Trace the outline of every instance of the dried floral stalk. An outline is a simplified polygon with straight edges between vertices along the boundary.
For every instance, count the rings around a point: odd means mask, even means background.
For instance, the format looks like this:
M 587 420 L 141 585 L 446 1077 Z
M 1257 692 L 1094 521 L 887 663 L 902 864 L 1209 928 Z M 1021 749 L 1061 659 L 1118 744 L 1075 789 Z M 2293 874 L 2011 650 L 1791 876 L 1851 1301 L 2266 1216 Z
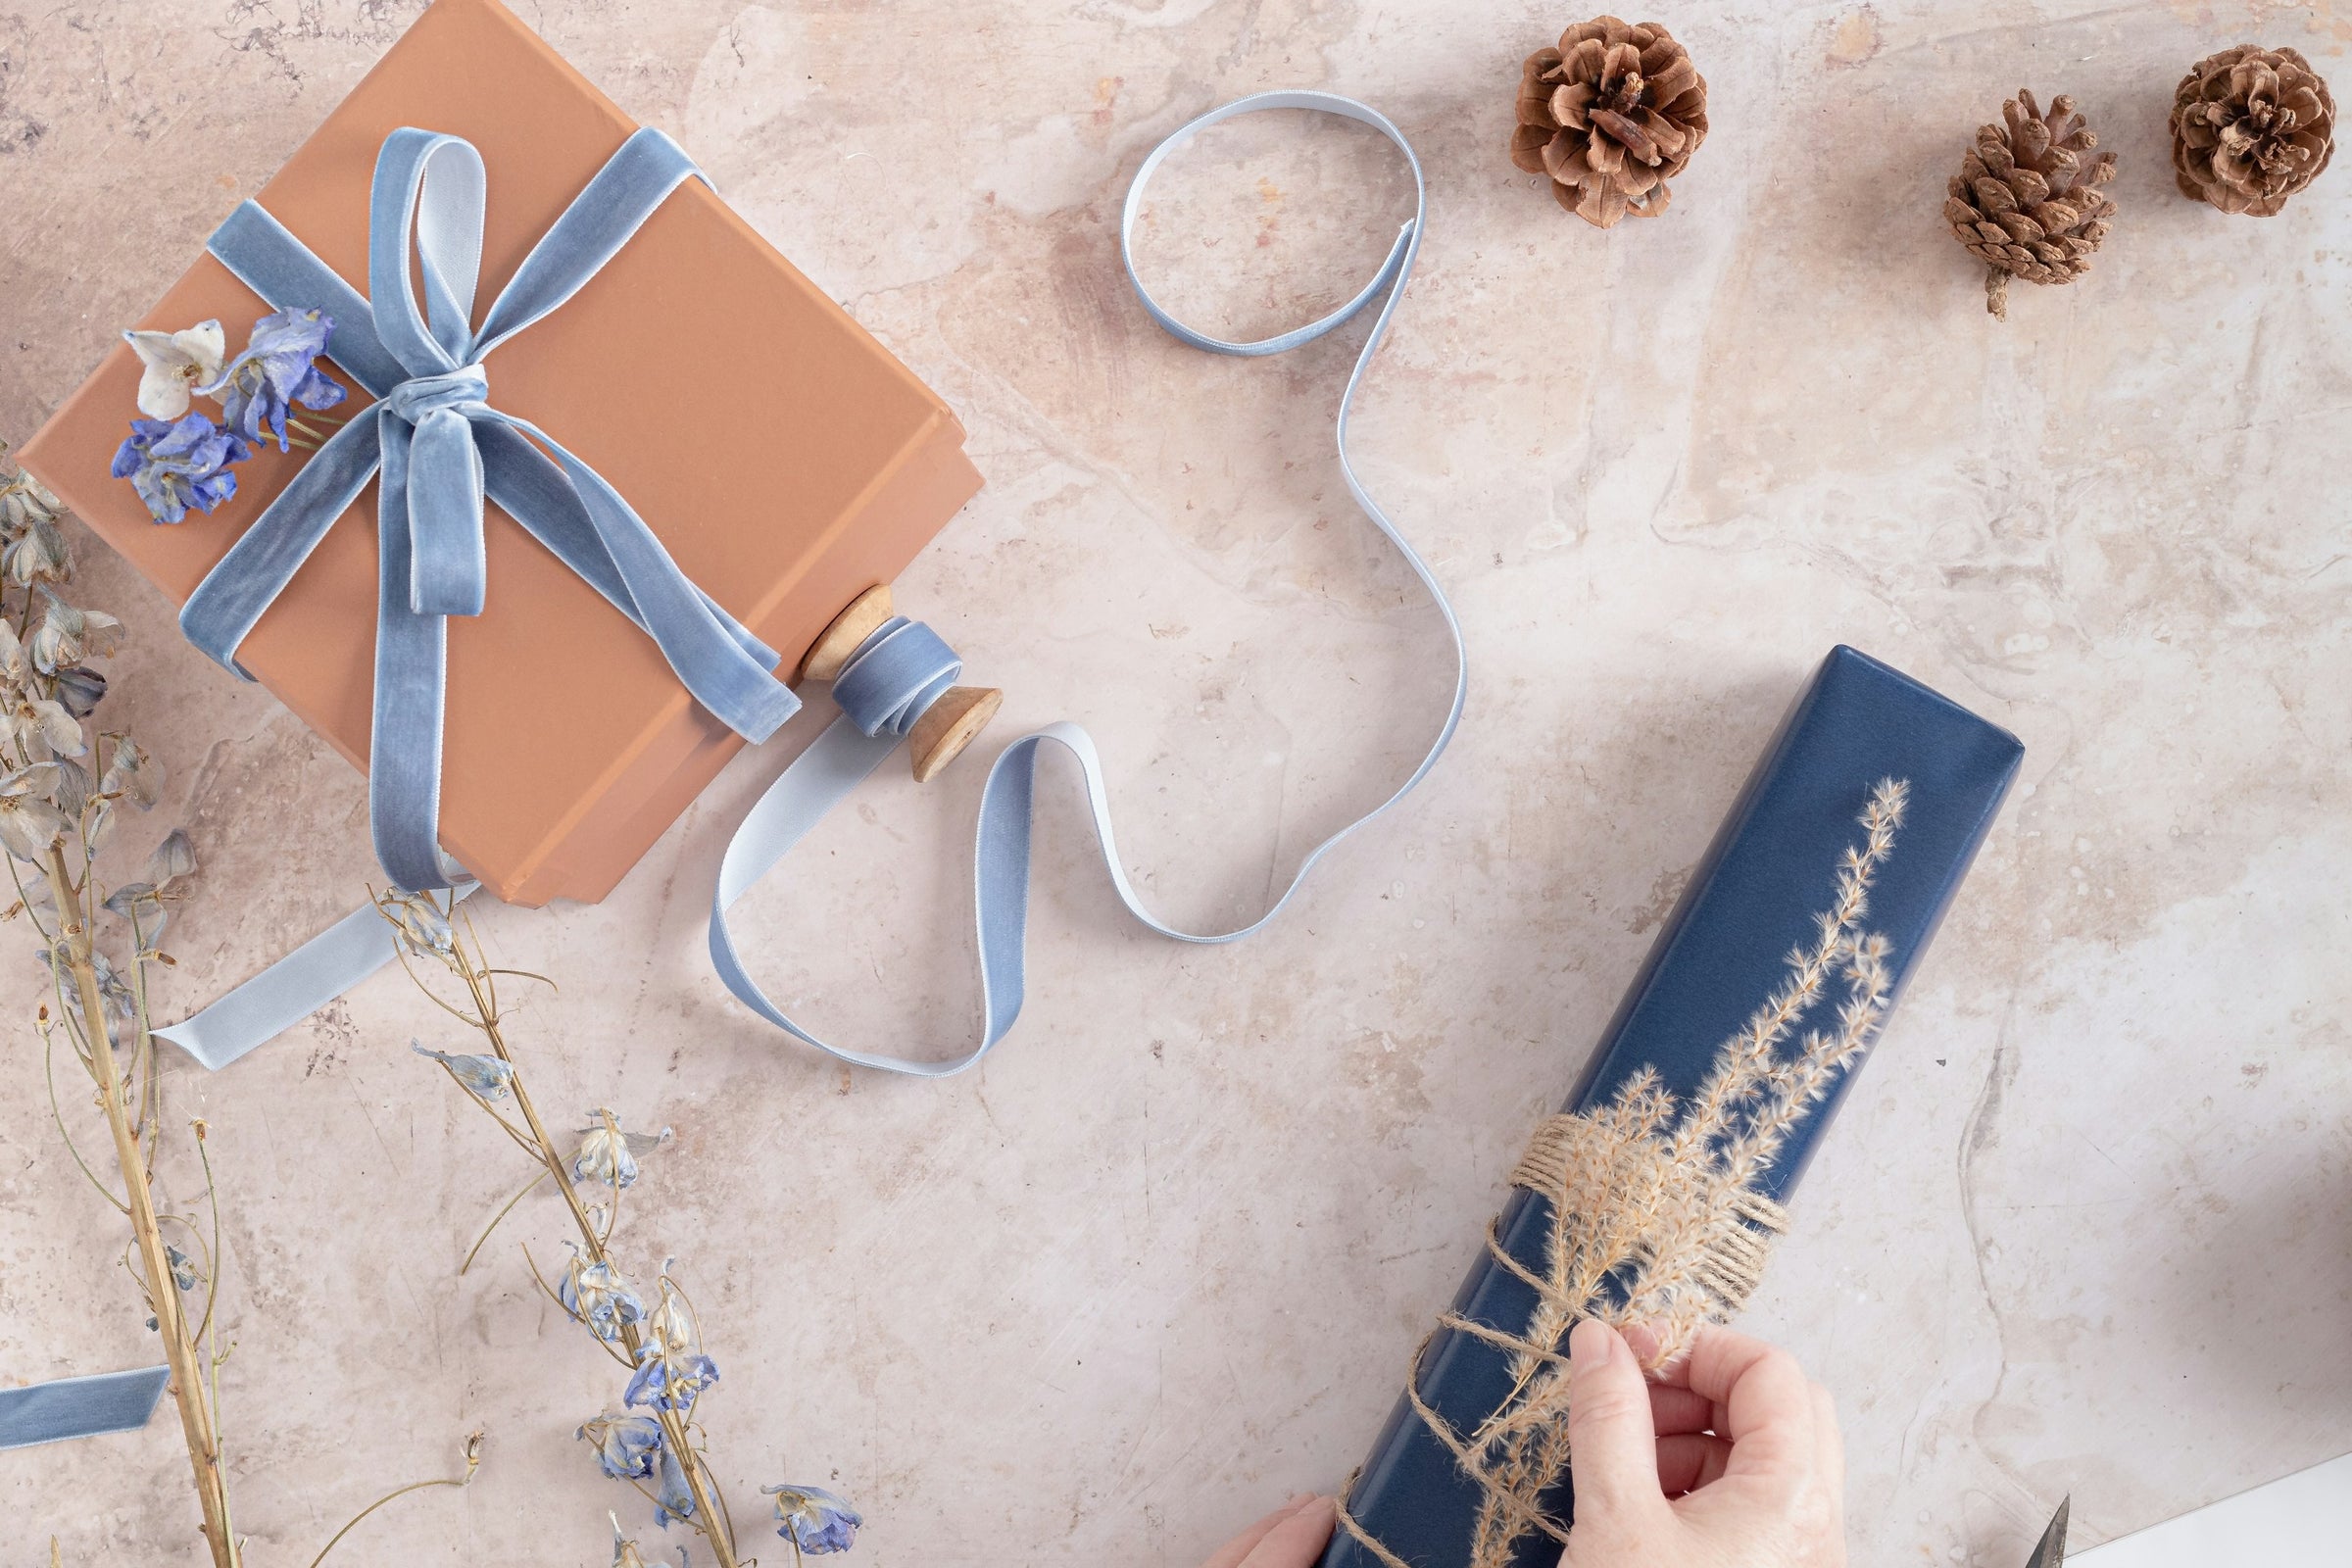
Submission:
M 562 1195 L 576 1238 L 568 1267 L 551 1287 L 525 1250 L 533 1277 L 551 1299 L 631 1374 L 623 1403 L 649 1412 L 609 1411 L 582 1424 L 578 1435 L 592 1444 L 606 1475 L 631 1483 L 655 1507 L 658 1523 L 681 1522 L 702 1533 L 720 1568 L 742 1565 L 732 1514 L 709 1462 L 695 1404 L 719 1371 L 703 1351 L 700 1319 L 665 1263 L 656 1279 L 652 1307 L 622 1274 L 611 1249 L 623 1193 L 639 1178 L 638 1156 L 659 1148 L 669 1136 L 626 1133 L 611 1109 L 597 1109 L 568 1152 L 553 1139 L 509 1050 L 497 993 L 500 976 L 547 982 L 544 977 L 490 965 L 466 912 L 452 900 L 394 892 L 377 897 L 377 906 L 393 927 L 403 964 L 435 1004 L 480 1036 L 488 1054 L 413 1049 L 434 1060 L 541 1170 L 492 1217 L 492 1230 L 536 1187 L 551 1180 Z M 845 1501 L 822 1488 L 786 1484 L 761 1489 L 774 1502 L 778 1532 L 799 1557 L 848 1549 L 863 1520 Z M 418 965 L 438 965 L 463 988 L 462 1000 L 448 1001 L 427 983 Z M 615 1568 L 641 1568 L 643 1558 L 613 1521 Z M 487 1240 L 487 1229 L 466 1253 L 463 1273 Z M 520 1126 L 498 1108 L 511 1098 Z
M 122 1185 L 119 1196 L 74 1150 L 73 1155 L 130 1225 L 138 1278 L 163 1346 L 208 1544 L 215 1568 L 237 1568 L 241 1555 L 232 1528 L 219 1437 L 216 1372 L 226 1351 L 210 1339 L 212 1302 L 192 1325 L 181 1290 L 212 1274 L 210 1249 L 199 1266 L 168 1240 L 153 1186 L 160 1114 L 144 980 L 149 963 L 169 961 L 155 946 L 165 922 L 163 906 L 195 864 L 184 836 L 173 834 L 143 881 L 102 897 L 92 868 L 122 800 L 145 809 L 157 800 L 161 771 L 126 735 L 86 736 L 83 722 L 106 694 L 107 681 L 90 663 L 119 648 L 122 628 L 113 616 L 70 605 L 60 592 L 74 571 L 58 504 L 36 481 L 22 473 L 0 477 L 0 837 L 19 899 L 7 914 L 27 914 L 39 935 L 59 1011 L 43 1006 L 38 1027 L 52 1050 L 61 1032 L 93 1081 Z M 112 913 L 129 930 L 128 985 L 97 941 L 100 919 Z M 128 1063 L 117 1050 L 118 1032 L 128 1038 Z
M 166 836 L 139 878 L 103 891 L 95 866 L 122 803 L 146 810 L 161 797 L 162 769 L 127 734 L 86 734 L 84 722 L 108 693 L 108 679 L 91 665 L 120 647 L 123 629 L 113 616 L 67 602 L 74 564 L 58 504 L 30 475 L 0 473 L 0 847 L 18 897 L 0 918 L 26 917 L 39 936 L 56 1009 L 43 1005 L 35 1023 L 50 1056 L 49 1093 L 59 1131 L 74 1162 L 130 1226 L 130 1264 L 164 1350 L 208 1548 L 214 1568 L 242 1568 L 243 1544 L 234 1532 L 221 1447 L 219 1374 L 230 1351 L 217 1308 L 221 1255 L 218 1198 L 203 1120 L 191 1123 L 208 1224 L 158 1201 L 156 1171 L 162 1141 L 161 1086 L 147 990 L 151 968 L 173 962 L 159 943 L 196 869 L 193 847 L 180 830 Z M 89 1075 L 114 1153 L 120 1195 L 77 1148 L 57 1097 L 53 1054 L 61 1036 Z M 466 1476 L 402 1487 L 362 1513 L 418 1487 L 466 1484 L 478 1461 L 478 1434 L 467 1445 Z M 119 938 L 112 956 L 101 933 Z M 201 1311 L 189 1299 L 204 1286 Z
M 1785 1212 L 1755 1189 L 1796 1128 L 1875 1040 L 1892 989 L 1886 939 L 1864 928 L 1871 883 L 1892 853 L 1908 801 L 1904 783 L 1882 779 L 1859 817 L 1865 837 L 1841 856 L 1831 908 L 1815 917 L 1815 938 L 1787 955 L 1785 978 L 1716 1054 L 1712 1067 L 1688 1104 L 1679 1104 L 1650 1069 L 1635 1075 L 1606 1105 L 1548 1119 L 1512 1175 L 1513 1185 L 1544 1196 L 1550 1215 L 1541 1269 L 1523 1263 L 1490 1231 L 1490 1255 L 1538 1298 L 1523 1332 L 1506 1332 L 1448 1311 L 1439 1324 L 1507 1351 L 1514 1388 L 1476 1432 L 1461 1434 L 1425 1402 L 1414 1379 L 1406 1388 L 1411 1406 L 1482 1490 L 1468 1568 L 1502 1568 L 1531 1535 L 1566 1542 L 1566 1529 L 1544 1512 L 1543 1499 L 1567 1474 L 1569 1379 L 1564 1347 L 1573 1323 L 1587 1317 L 1649 1327 L 1657 1342 L 1652 1370 L 1684 1354 L 1702 1323 L 1729 1318 L 1755 1288 L 1772 1240 L 1788 1228 Z M 1342 1505 L 1340 1524 L 1388 1568 L 1404 1565 Z M 1839 980 L 1845 990 L 1831 1027 L 1803 1028 Z

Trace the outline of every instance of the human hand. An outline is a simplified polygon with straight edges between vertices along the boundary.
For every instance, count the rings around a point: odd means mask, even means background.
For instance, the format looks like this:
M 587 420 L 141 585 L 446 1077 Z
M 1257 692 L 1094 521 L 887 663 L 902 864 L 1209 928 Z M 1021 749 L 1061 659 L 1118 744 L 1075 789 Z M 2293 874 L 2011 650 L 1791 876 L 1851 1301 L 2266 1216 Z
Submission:
M 1842 1530 L 1843 1453 L 1833 1402 L 1788 1354 L 1748 1337 L 1716 1328 L 1702 1329 L 1688 1356 L 1654 1384 L 1645 1381 L 1627 1338 L 1608 1325 L 1591 1320 L 1577 1324 L 1570 1338 L 1570 1441 L 1575 1511 L 1560 1568 L 1842 1568 L 1846 1560 Z M 1628 1331 L 1648 1346 L 1646 1330 Z
M 1203 1568 L 1311 1568 L 1321 1554 L 1331 1535 L 1336 1515 L 1335 1498 L 1302 1494 L 1240 1534 L 1213 1554 Z

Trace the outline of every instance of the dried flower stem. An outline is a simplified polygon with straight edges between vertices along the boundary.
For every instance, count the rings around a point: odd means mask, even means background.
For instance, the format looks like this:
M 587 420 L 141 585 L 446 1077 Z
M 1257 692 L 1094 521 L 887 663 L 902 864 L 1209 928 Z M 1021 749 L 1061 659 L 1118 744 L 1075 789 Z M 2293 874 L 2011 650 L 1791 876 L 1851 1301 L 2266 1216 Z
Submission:
M 471 1484 L 479 1467 L 483 1432 L 477 1431 L 468 1436 L 464 1449 L 465 1469 L 461 1476 L 438 1478 L 412 1483 L 389 1492 L 352 1517 L 325 1544 L 312 1561 L 308 1568 L 318 1568 L 347 1535 L 370 1514 L 401 1496 L 415 1492 L 439 1487 L 465 1488 Z
M 654 1412 L 695 1503 L 695 1517 L 687 1522 L 702 1531 L 720 1568 L 740 1568 L 727 1511 L 706 1470 L 702 1454 L 689 1439 L 690 1420 L 679 1411 L 659 1408 Z M 575 1188 L 558 1147 L 532 1102 L 519 1070 L 506 1084 L 527 1130 L 527 1139 L 516 1138 L 543 1165 L 565 1201 L 584 1251 L 592 1263 L 607 1263 L 612 1224 L 598 1227 Z M 467 937 L 453 941 L 444 960 L 466 988 L 473 1010 L 447 1008 L 480 1032 L 498 1060 L 515 1064 L 504 1037 L 496 991 L 496 971 L 480 962 L 473 946 L 470 920 L 460 912 Z M 645 1344 L 637 1324 L 620 1322 L 617 1335 L 632 1368 L 638 1364 Z M 515 1129 L 477 1096 L 468 1096 L 514 1136 Z
M 151 1185 L 152 1169 L 129 1108 L 124 1084 L 106 1024 L 106 1008 L 93 956 L 93 937 L 61 844 L 50 849 L 44 867 L 61 925 L 53 952 L 76 984 L 90 1064 L 125 1185 L 128 1214 L 172 1377 L 171 1385 L 190 1460 L 207 1542 L 216 1568 L 238 1568 L 242 1557 L 232 1531 L 214 1411 L 205 1395 L 211 1385 L 190 1333 L 158 1222 Z M 143 1013 L 139 1021 L 141 1048 L 150 1049 Z
M 240 1568 L 244 1554 L 233 1525 L 221 1453 L 220 1369 L 227 1357 L 217 1325 L 222 1247 L 218 1188 L 201 1118 L 192 1125 L 210 1225 L 158 1207 L 155 1183 L 162 1125 L 161 1081 L 149 1008 L 147 964 L 173 961 L 157 948 L 169 911 L 197 866 L 184 833 L 171 833 L 148 860 L 144 878 L 101 892 L 95 861 L 120 805 L 149 809 L 161 795 L 162 769 L 128 735 L 86 732 L 83 722 L 107 694 L 107 679 L 88 664 L 113 653 L 125 633 L 116 617 L 68 603 L 60 591 L 74 573 L 59 503 L 27 475 L 0 473 L 0 852 L 18 899 L 0 920 L 24 914 L 43 942 L 56 1007 L 39 1012 L 44 1078 L 61 1140 L 77 1167 L 131 1228 L 122 1262 L 145 1294 L 164 1348 L 214 1568 Z M 79 1149 L 57 1097 L 53 1051 L 61 1032 L 90 1076 L 125 1187 L 118 1196 Z M 127 959 L 112 957 L 99 942 L 100 915 L 113 914 L 127 938 Z M 185 1296 L 201 1278 L 208 1290 L 194 1324 Z M 166 1226 L 181 1227 L 186 1254 L 167 1241 Z M 117 1028 L 128 1043 L 126 1057 L 117 1050 Z

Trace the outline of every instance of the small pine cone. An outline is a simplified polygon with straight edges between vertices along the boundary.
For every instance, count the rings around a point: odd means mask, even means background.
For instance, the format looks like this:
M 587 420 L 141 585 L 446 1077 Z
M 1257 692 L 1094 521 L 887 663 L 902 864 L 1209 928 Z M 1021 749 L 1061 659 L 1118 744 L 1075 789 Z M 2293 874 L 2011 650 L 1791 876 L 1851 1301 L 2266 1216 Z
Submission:
M 1613 16 L 1569 26 L 1556 46 L 1539 50 L 1525 61 L 1510 150 L 1513 164 L 1528 172 L 1548 174 L 1560 205 L 1600 228 L 1612 227 L 1629 214 L 1653 217 L 1665 211 L 1671 198 L 1666 180 L 1681 173 L 1707 131 L 1706 86 L 1683 46 L 1658 23 L 1628 24 Z
M 1944 214 L 1957 240 L 1986 264 L 1987 310 L 2005 319 L 2008 281 L 2013 275 L 2039 284 L 2066 284 L 2090 269 L 2089 259 L 2107 234 L 2117 205 L 2095 188 L 2115 177 L 2115 154 L 2090 155 L 2098 143 L 2066 95 L 2056 96 L 2045 116 L 2030 91 L 2023 90 L 2003 107 L 2003 123 L 1982 126 L 1960 172 L 1949 183 Z
M 2183 195 L 2209 203 L 2224 213 L 2268 217 L 2279 212 L 2288 198 L 2312 182 L 2331 159 L 2334 106 L 2327 84 L 2296 50 L 2241 45 L 2199 61 L 2179 85 L 2171 121 L 2177 182 Z

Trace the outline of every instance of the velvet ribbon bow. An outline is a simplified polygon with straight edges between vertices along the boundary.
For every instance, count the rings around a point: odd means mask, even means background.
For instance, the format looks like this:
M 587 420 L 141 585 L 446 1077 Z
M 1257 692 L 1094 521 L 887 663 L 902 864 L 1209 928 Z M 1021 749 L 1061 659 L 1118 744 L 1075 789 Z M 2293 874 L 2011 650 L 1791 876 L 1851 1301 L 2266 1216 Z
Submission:
M 673 140 L 650 128 L 633 133 L 539 240 L 475 328 L 471 321 L 481 255 L 487 174 L 477 149 L 456 136 L 404 126 L 386 137 L 374 170 L 369 210 L 368 297 L 362 296 L 262 207 L 248 200 L 211 237 L 209 251 L 273 308 L 322 309 L 335 322 L 326 354 L 378 400 L 327 441 L 199 585 L 179 618 L 189 640 L 241 677 L 236 649 L 334 522 L 378 473 L 379 589 L 369 777 L 371 826 L 378 859 L 394 883 L 409 890 L 451 886 L 466 873 L 438 848 L 446 616 L 479 614 L 486 599 L 482 500 L 490 498 L 651 637 L 694 698 L 746 740 L 763 741 L 800 706 L 774 672 L 780 658 L 685 576 L 645 522 L 609 483 L 536 425 L 492 407 L 487 360 L 495 348 L 564 304 L 621 249 L 669 193 L 700 172 Z

